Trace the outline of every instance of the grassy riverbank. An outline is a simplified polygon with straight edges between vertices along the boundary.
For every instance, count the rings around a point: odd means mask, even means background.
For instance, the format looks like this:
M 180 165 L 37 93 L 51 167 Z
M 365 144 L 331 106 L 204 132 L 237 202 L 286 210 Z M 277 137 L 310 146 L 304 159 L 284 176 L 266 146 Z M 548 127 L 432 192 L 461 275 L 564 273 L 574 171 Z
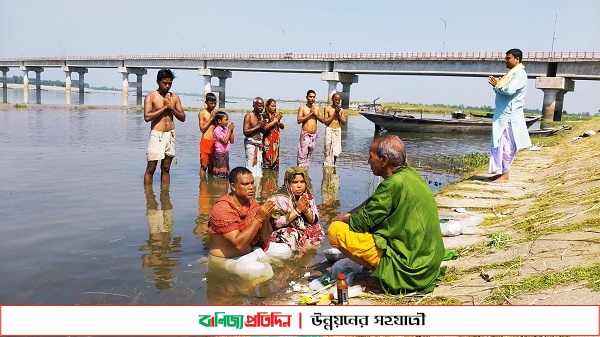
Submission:
M 461 181 L 443 187 L 435 194 L 440 215 L 458 220 L 475 215 L 485 218 L 478 227 L 468 227 L 462 235 L 444 238 L 446 248 L 457 250 L 458 259 L 445 262 L 448 268 L 445 278 L 433 292 L 425 296 L 390 296 L 382 294 L 375 280 L 366 275 L 354 276 L 355 283 L 367 287 L 364 296 L 353 298 L 351 303 L 364 304 L 597 304 L 600 298 L 600 198 L 600 116 L 583 120 L 572 120 L 554 124 L 569 124 L 573 129 L 563 130 L 551 137 L 532 138 L 535 148 L 520 151 L 512 167 L 508 183 L 496 184 L 488 181 L 487 166 L 481 166 L 466 173 Z M 293 303 L 306 294 L 291 293 L 272 298 L 269 303 Z M 582 137 L 589 129 L 599 133 L 592 136 Z M 455 213 L 455 208 L 464 208 L 467 213 Z M 313 268 L 310 272 L 315 277 L 321 273 Z M 297 281 L 306 284 L 308 277 Z
M 440 114 L 450 114 L 457 110 L 459 110 L 467 114 L 475 114 L 484 115 L 490 112 L 494 112 L 492 108 L 488 109 L 479 109 L 465 108 L 459 109 L 451 107 L 445 106 L 438 106 L 419 104 L 401 103 L 382 103 L 382 108 L 392 111 L 404 111 L 410 113 L 417 113 Z

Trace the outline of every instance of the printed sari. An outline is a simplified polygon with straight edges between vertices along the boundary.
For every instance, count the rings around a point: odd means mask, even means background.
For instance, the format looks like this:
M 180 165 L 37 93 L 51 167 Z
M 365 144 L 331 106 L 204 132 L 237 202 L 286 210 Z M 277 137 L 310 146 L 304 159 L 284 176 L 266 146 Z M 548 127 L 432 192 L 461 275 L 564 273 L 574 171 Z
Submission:
M 271 237 L 271 242 L 285 243 L 290 247 L 292 251 L 299 251 L 303 252 L 317 247 L 321 245 L 325 238 L 325 233 L 322 226 L 318 222 L 318 209 L 312 191 L 312 185 L 307 173 L 305 170 L 299 167 L 291 167 L 285 172 L 284 185 L 279 188 L 275 195 L 269 198 L 275 202 L 275 210 L 271 218 L 273 229 Z M 291 190 L 290 183 L 297 174 L 303 175 L 306 185 L 306 193 L 309 200 L 309 206 L 314 216 L 312 223 L 309 223 L 305 215 L 298 216 L 294 220 L 290 220 L 297 204 L 296 198 Z

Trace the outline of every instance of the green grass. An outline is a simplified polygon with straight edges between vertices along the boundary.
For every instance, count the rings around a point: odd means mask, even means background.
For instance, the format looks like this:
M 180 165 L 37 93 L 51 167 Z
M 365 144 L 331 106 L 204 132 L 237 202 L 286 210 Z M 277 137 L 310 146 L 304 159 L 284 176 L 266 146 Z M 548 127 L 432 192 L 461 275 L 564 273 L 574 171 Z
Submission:
M 464 269 L 460 269 L 456 267 L 449 267 L 446 272 L 445 276 L 441 283 L 442 284 L 451 284 L 463 278 L 464 276 L 469 274 L 498 269 L 511 269 L 516 266 L 517 267 L 522 266 L 525 260 L 524 256 L 519 256 L 511 260 L 472 267 Z M 495 280 L 500 278 L 503 276 L 494 276 Z
M 600 263 L 596 263 L 592 265 L 583 267 L 577 267 L 562 271 L 533 276 L 520 280 L 516 283 L 510 283 L 501 285 L 493 290 L 490 296 L 486 297 L 484 303 L 499 304 L 510 303 L 511 299 L 517 296 L 529 293 L 533 293 L 549 289 L 554 287 L 580 283 L 591 290 L 596 292 L 600 291 Z
M 485 153 L 469 153 L 464 155 L 454 155 L 450 156 L 444 155 L 436 155 L 432 158 L 437 161 L 442 163 L 445 167 L 445 171 L 452 173 L 461 174 L 468 172 L 472 172 L 480 169 L 488 164 L 489 160 L 489 154 Z
M 482 114 L 484 115 L 490 112 L 494 111 L 490 109 L 457 109 L 452 107 L 448 107 L 434 106 L 421 104 L 399 103 L 382 103 L 382 108 L 387 109 L 394 111 L 405 111 L 411 113 L 421 113 L 444 114 L 450 114 L 456 110 L 460 110 L 467 114 Z

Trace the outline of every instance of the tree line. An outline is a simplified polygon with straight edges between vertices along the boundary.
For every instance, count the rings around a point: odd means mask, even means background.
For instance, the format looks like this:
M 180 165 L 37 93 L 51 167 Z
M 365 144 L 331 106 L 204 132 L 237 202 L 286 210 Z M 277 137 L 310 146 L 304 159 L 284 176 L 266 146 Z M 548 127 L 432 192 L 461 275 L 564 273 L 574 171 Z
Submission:
M 59 80 L 40 80 L 40 84 L 45 86 L 66 87 L 66 82 Z M 99 90 L 103 90 L 120 91 L 120 89 L 115 88 L 111 87 L 101 86 L 102 87 L 91 86 L 87 83 L 84 82 L 84 88 Z M 23 76 L 18 76 L 14 75 L 11 77 L 6 77 L 7 83 L 18 84 L 23 84 Z

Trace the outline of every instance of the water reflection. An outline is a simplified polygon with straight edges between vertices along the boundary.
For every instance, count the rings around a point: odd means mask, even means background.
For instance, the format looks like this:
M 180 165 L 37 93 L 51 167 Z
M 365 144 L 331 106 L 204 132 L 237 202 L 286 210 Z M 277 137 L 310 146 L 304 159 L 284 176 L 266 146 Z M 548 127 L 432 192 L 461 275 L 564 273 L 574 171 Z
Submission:
M 337 174 L 336 167 L 331 167 L 323 166 L 323 175 L 321 187 L 322 202 L 319 206 L 319 210 L 322 224 L 325 226 L 330 223 L 333 218 L 337 214 L 341 204 L 338 198 L 338 193 L 340 189 L 340 176 Z
M 276 192 L 278 188 L 279 170 L 263 169 L 263 175 L 260 181 L 260 186 L 257 186 L 257 198 L 259 202 L 266 200 L 270 197 Z
M 193 232 L 196 236 L 198 238 L 202 240 L 204 250 L 208 251 L 209 241 L 209 237 L 207 229 L 209 217 L 212 206 L 216 201 L 213 197 L 212 199 L 209 190 L 209 183 L 210 180 L 201 181 L 199 185 L 198 202 L 198 215 L 195 221 L 196 225 L 193 230 Z
M 146 243 L 140 247 L 139 251 L 148 251 L 148 253 L 142 255 L 142 267 L 153 270 L 153 278 L 157 289 L 162 290 L 171 288 L 173 279 L 173 268 L 179 266 L 180 263 L 177 257 L 169 254 L 181 252 L 181 237 L 172 238 L 173 228 L 174 224 L 173 217 L 173 205 L 171 204 L 169 192 L 169 184 L 161 184 L 160 191 L 160 210 L 152 185 L 145 185 L 144 190 L 146 197 L 146 215 L 149 233 L 149 237 Z
M 209 242 L 208 227 L 208 223 L 211 210 L 216 201 L 228 192 L 228 179 L 217 178 L 213 179 L 209 178 L 201 181 L 199 185 L 198 200 L 198 215 L 195 221 L 196 225 L 193 230 L 193 232 L 197 238 L 201 239 L 203 243 L 203 247 L 206 253 L 208 252 Z

